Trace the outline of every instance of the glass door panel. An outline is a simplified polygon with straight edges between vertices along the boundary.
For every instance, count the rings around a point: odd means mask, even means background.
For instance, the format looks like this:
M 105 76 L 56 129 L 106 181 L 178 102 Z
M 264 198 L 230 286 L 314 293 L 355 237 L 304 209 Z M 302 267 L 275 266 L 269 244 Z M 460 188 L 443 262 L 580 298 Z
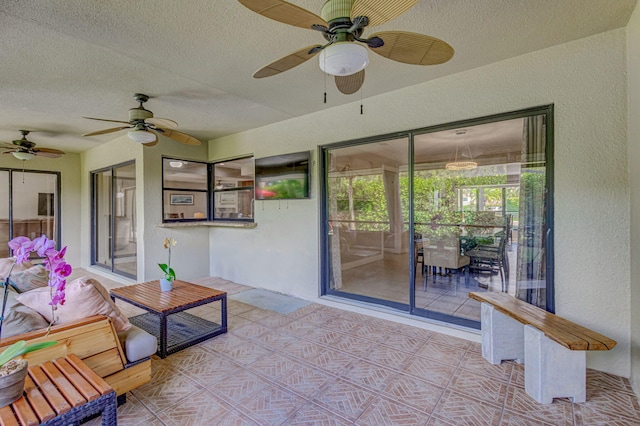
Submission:
M 478 328 L 480 319 L 480 304 L 468 298 L 469 291 L 484 291 L 507 292 L 543 307 L 546 284 L 545 269 L 545 193 L 546 183 L 544 116 L 533 116 L 415 135 L 414 140 L 414 230 L 420 242 L 421 262 L 415 277 L 415 314 Z M 532 121 L 538 127 L 527 133 Z M 522 226 L 522 216 L 527 218 L 526 226 Z
M 327 179 L 327 201 L 329 237 L 328 247 L 330 268 L 327 291 L 356 299 L 374 302 L 409 310 L 409 281 L 410 268 L 409 247 L 410 241 L 408 227 L 408 138 L 403 138 L 347 147 L 334 148 L 327 151 L 330 169 Z
M 136 279 L 137 272 L 136 207 L 136 194 L 135 163 L 130 163 L 124 165 L 116 166 L 100 171 L 92 172 L 93 198 L 93 247 L 92 264 L 106 268 L 115 273 Z
M 104 171 L 93 174 L 94 220 L 94 264 L 103 266 L 111 270 L 112 260 L 112 250 L 111 246 L 112 234 L 111 220 L 112 200 L 112 172 L 110 168 L 109 170 Z
M 130 164 L 121 167 L 115 168 L 113 172 L 115 185 L 114 214 L 115 220 L 113 228 L 114 242 L 113 252 L 114 264 L 114 271 L 120 272 L 125 275 L 135 276 L 137 272 L 137 252 L 136 229 L 136 206 L 135 201 L 136 191 L 135 164 Z

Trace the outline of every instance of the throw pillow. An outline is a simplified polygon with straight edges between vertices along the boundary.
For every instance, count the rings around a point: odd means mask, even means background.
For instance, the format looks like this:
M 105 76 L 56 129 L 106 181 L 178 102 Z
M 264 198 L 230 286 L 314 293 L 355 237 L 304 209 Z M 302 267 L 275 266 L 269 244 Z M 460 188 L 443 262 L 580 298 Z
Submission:
M 5 258 L 0 259 L 0 278 L 5 279 L 9 273 L 15 261 L 16 257 L 11 257 Z M 33 267 L 32 263 L 28 261 L 21 264 L 16 264 L 12 271 L 12 277 L 13 273 L 20 272 Z
M 63 324 L 100 314 L 109 316 L 113 322 L 116 332 L 125 331 L 131 327 L 130 323 L 111 299 L 106 289 L 96 280 L 86 277 L 81 277 L 67 284 L 65 291 L 65 304 L 57 306 L 55 313 L 56 319 L 56 324 Z M 21 294 L 16 297 L 18 301 L 40 313 L 46 320 L 51 321 L 52 315 L 50 300 L 50 289 L 46 287 L 32 290 Z
M 23 305 L 17 304 L 6 315 L 2 327 L 2 338 L 5 338 L 32 331 L 40 329 L 46 328 L 49 324 L 39 313 Z
M 15 289 L 20 293 L 32 290 L 36 288 L 45 287 L 48 285 L 49 274 L 43 265 L 36 265 L 24 271 L 17 272 L 13 272 L 10 277 L 10 281 Z

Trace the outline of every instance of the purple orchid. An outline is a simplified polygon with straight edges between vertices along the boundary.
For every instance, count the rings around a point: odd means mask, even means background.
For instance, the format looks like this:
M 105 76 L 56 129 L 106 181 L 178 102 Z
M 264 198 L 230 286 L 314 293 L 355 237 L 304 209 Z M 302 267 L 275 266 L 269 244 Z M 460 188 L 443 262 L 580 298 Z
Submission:
M 51 288 L 51 300 L 49 304 L 52 306 L 65 304 L 65 294 L 66 278 L 72 273 L 72 267 L 65 261 L 64 257 L 66 253 L 66 246 L 59 251 L 55 250 L 55 241 L 48 239 L 44 234 L 43 236 L 34 239 L 33 241 L 26 237 L 22 236 L 12 239 L 8 244 L 13 251 L 16 258 L 15 264 L 20 264 L 28 260 L 31 253 L 35 251 L 41 257 L 45 257 L 45 268 L 49 273 L 49 277 L 48 284 Z

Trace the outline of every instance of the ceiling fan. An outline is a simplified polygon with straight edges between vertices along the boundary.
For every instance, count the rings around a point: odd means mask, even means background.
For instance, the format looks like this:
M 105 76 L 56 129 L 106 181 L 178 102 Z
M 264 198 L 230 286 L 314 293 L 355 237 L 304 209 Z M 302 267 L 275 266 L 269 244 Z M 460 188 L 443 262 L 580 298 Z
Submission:
M 327 42 L 323 45 L 311 45 L 292 53 L 261 68 L 253 74 L 254 79 L 272 76 L 295 67 L 320 53 L 319 62 L 320 67 L 325 73 L 334 75 L 336 85 L 339 91 L 345 94 L 357 93 L 364 81 L 364 69 L 369 63 L 366 46 L 375 53 L 392 60 L 408 64 L 423 65 L 433 65 L 447 62 L 454 55 L 454 49 L 448 44 L 440 39 L 417 33 L 401 31 L 385 31 L 372 34 L 367 38 L 362 38 L 366 27 L 382 24 L 400 15 L 415 5 L 419 0 L 327 0 L 322 8 L 320 17 L 304 9 L 281 0 L 237 0 L 242 4 L 258 14 L 283 23 L 320 32 Z
M 184 133 L 173 130 L 178 125 L 175 121 L 164 118 L 155 118 L 152 112 L 144 108 L 143 105 L 150 97 L 144 94 L 136 93 L 133 98 L 140 103 L 138 107 L 129 109 L 129 121 L 125 121 L 88 117 L 82 117 L 88 119 L 125 124 L 122 126 L 101 130 L 84 134 L 81 136 L 91 136 L 105 134 L 127 129 L 131 129 L 128 133 L 128 137 L 132 140 L 147 146 L 155 146 L 158 142 L 157 135 L 162 135 L 181 143 L 189 145 L 199 145 L 202 143 L 197 139 Z
M 19 130 L 22 135 L 22 139 L 13 140 L 12 143 L 0 143 L 0 147 L 10 150 L 2 152 L 4 154 L 11 154 L 17 159 L 25 161 L 31 159 L 35 156 L 38 156 L 50 158 L 57 158 L 66 153 L 57 149 L 43 148 L 36 148 L 36 144 L 34 142 L 27 140 L 26 136 L 31 132 L 27 130 Z

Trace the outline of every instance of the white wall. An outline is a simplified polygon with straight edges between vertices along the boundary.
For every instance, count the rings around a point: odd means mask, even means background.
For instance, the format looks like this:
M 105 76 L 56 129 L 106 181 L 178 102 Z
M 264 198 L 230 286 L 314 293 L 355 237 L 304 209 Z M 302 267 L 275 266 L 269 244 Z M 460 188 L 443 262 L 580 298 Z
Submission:
M 146 147 L 131 141 L 125 134 L 108 143 L 99 146 L 82 154 L 83 167 L 82 178 L 82 236 L 83 252 L 82 265 L 86 267 L 90 265 L 90 172 L 132 160 L 136 162 L 136 182 L 137 224 L 137 250 L 138 260 L 137 281 L 146 281 L 161 278 L 163 273 L 156 264 L 167 262 L 168 252 L 163 247 L 164 237 L 173 237 L 179 242 L 172 250 L 171 266 L 175 269 L 178 279 L 189 279 L 208 275 L 209 248 L 207 228 L 183 228 L 165 229 L 155 226 L 162 223 L 162 155 L 192 160 L 206 160 L 206 144 L 195 147 L 187 146 L 162 138 L 156 146 Z
M 640 261 L 640 205 L 640 72 L 640 6 L 637 6 L 631 18 L 627 28 L 628 83 L 628 125 L 630 187 L 631 213 L 631 291 L 631 380 L 636 393 L 640 398 Z
M 587 355 L 589 367 L 629 377 L 630 373 L 630 285 L 629 204 L 627 172 L 626 49 L 625 30 L 620 29 L 365 100 L 365 114 L 360 116 L 358 102 L 211 141 L 209 155 L 210 160 L 251 153 L 258 157 L 315 148 L 323 144 L 433 125 L 553 103 L 555 107 L 555 215 L 556 311 L 561 315 L 616 339 L 619 345 L 612 351 Z M 318 175 L 314 161 L 313 192 L 311 200 L 256 202 L 256 228 L 251 230 L 213 229 L 210 236 L 211 273 L 241 283 L 310 298 L 319 292 Z
M 68 246 L 65 258 L 72 266 L 79 265 L 82 253 L 80 229 L 78 225 L 81 220 L 81 211 L 77 208 L 70 207 L 80 205 L 80 154 L 68 153 L 56 159 L 37 157 L 25 162 L 16 159 L 10 155 L 0 155 L 0 167 L 4 167 L 19 170 L 38 170 L 55 171 L 61 173 L 61 201 L 62 205 L 61 220 L 61 246 Z M 34 212 L 34 217 L 38 216 Z

